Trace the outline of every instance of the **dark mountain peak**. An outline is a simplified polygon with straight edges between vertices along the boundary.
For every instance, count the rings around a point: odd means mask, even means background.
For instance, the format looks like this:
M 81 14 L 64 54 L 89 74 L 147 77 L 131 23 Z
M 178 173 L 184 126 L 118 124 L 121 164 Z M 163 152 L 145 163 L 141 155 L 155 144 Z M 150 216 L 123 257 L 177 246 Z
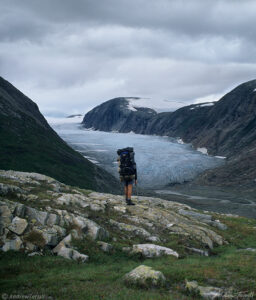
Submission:
M 133 131 L 133 128 L 137 128 L 137 129 L 145 127 L 145 122 L 153 116 L 157 114 L 153 109 L 148 108 L 139 106 L 139 102 L 136 106 L 136 101 L 140 99 L 139 97 L 119 97 L 117 98 L 111 99 L 99 105 L 93 109 L 85 115 L 82 123 L 84 127 L 89 128 L 93 128 L 97 130 L 108 131 L 113 131 L 128 132 Z
M 47 122 L 40 112 L 38 107 L 36 103 L 35 103 L 10 83 L 6 80 L 0 76 L 0 113 L 6 116 L 23 118 L 22 117 L 24 114 L 29 117 L 42 126 L 46 128 L 50 128 Z

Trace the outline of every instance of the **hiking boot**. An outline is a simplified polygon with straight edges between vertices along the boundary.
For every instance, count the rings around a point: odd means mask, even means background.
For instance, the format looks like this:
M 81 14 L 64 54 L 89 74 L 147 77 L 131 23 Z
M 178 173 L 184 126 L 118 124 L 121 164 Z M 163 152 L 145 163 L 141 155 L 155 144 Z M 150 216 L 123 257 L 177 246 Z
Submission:
M 127 205 L 134 205 L 136 204 L 132 202 L 131 199 L 127 199 L 126 201 Z

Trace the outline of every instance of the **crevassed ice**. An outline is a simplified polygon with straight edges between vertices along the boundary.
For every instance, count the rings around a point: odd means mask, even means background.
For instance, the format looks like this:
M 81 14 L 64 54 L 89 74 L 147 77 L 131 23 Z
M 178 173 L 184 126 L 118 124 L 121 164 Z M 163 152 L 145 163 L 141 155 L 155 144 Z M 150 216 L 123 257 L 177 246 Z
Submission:
M 52 125 L 53 129 L 73 148 L 78 151 L 84 156 L 88 156 L 91 161 L 95 161 L 119 179 L 118 169 L 116 164 L 117 156 L 117 149 L 129 146 L 134 148 L 138 172 L 138 182 L 141 187 L 156 188 L 160 188 L 175 182 L 181 183 L 185 181 L 190 180 L 206 169 L 215 167 L 223 163 L 223 159 L 204 155 L 198 151 L 192 149 L 191 145 L 185 144 L 180 144 L 174 139 L 167 137 L 153 136 L 134 134 L 129 134 L 95 131 L 83 129 L 80 124 L 69 123 L 65 124 L 58 124 Z

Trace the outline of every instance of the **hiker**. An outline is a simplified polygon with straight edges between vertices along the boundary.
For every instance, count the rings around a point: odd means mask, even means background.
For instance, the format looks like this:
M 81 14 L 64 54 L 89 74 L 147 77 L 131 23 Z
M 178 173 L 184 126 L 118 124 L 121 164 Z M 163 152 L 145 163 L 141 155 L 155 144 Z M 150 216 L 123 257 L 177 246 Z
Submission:
M 127 205 L 135 205 L 131 200 L 132 191 L 132 187 L 135 180 L 135 185 L 137 185 L 137 171 L 136 164 L 134 158 L 134 152 L 132 147 L 128 147 L 123 149 L 119 149 L 117 152 L 118 155 L 117 162 L 118 160 L 120 178 L 121 182 L 124 182 L 124 188 L 126 200 Z

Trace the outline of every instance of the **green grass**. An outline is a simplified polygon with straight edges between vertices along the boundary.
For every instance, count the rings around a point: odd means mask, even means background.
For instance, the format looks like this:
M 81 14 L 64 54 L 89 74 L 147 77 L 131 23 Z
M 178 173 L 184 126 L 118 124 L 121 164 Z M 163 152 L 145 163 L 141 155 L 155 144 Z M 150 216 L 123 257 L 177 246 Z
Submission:
M 1 280 L 0 287 L 1 291 L 6 293 L 33 294 L 42 294 L 51 296 L 55 299 L 154 299 L 198 299 L 186 294 L 184 287 L 185 279 L 198 281 L 202 286 L 231 287 L 238 291 L 256 293 L 256 270 L 255 265 L 256 253 L 245 251 L 236 251 L 240 248 L 256 247 L 256 230 L 252 227 L 256 226 L 256 220 L 251 220 L 244 218 L 223 218 L 222 222 L 228 223 L 229 229 L 224 233 L 229 244 L 215 248 L 211 257 L 202 257 L 198 255 L 186 256 L 180 259 L 169 256 L 152 259 L 143 259 L 137 255 L 131 256 L 121 251 L 121 247 L 128 243 L 128 240 L 119 240 L 112 243 L 115 247 L 110 253 L 103 253 L 95 242 L 87 238 L 81 241 L 77 241 L 72 245 L 78 250 L 90 256 L 89 263 L 79 263 L 67 260 L 63 258 L 49 255 L 49 251 L 43 257 L 28 257 L 24 254 L 11 252 L 1 254 L 0 258 Z M 167 284 L 166 288 L 148 290 L 126 287 L 122 279 L 123 275 L 142 264 L 150 266 L 157 270 L 162 271 L 167 279 Z

